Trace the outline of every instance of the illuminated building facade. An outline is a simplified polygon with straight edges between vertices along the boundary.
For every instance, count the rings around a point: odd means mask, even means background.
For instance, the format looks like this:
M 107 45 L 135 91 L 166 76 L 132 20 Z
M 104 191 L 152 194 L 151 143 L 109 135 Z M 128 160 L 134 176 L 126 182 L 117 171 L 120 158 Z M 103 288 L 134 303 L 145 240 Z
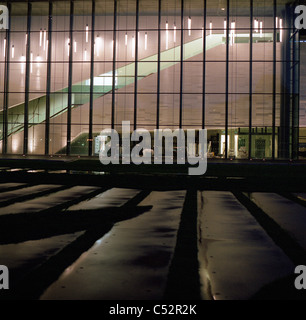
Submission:
M 132 128 L 144 128 L 152 131 L 158 128 L 208 129 L 209 158 L 262 159 L 297 159 L 299 151 L 299 133 L 301 129 L 299 84 L 300 36 L 294 26 L 294 3 L 286 0 L 150 0 L 84 0 L 80 1 L 11 1 L 4 3 L 10 12 L 9 29 L 0 31 L 0 67 L 1 153 L 6 154 L 51 155 L 56 154 L 97 156 L 99 149 L 98 136 L 102 129 L 113 128 L 120 130 L 122 121 L 130 121 Z

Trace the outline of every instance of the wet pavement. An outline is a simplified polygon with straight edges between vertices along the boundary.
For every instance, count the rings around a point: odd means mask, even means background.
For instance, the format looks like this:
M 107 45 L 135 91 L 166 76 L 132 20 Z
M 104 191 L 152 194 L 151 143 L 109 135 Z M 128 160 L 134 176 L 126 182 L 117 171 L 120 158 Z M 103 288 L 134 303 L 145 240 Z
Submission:
M 130 300 L 149 299 L 159 299 L 163 296 L 172 255 L 174 251 L 176 240 L 176 235 L 179 225 L 185 191 L 174 191 L 172 192 L 153 192 L 138 206 L 152 206 L 152 208 L 136 218 L 116 224 L 106 236 L 98 240 L 92 248 L 81 256 L 73 265 L 66 269 L 62 276 L 42 295 L 41 299 L 105 299 L 126 299 Z
M 230 192 L 223 192 L 205 191 L 199 194 L 199 219 L 200 241 L 199 250 L 200 272 L 202 287 L 202 294 L 203 298 L 208 298 L 210 294 L 214 300 L 218 300 L 233 299 L 237 300 L 242 299 L 249 299 L 260 289 L 264 286 L 278 279 L 292 274 L 294 267 L 290 260 L 265 232 L 251 215 Z M 210 288 L 209 292 L 206 290 Z
M 19 203 L 12 204 L 0 209 L 0 215 L 11 214 L 23 213 L 30 212 L 39 212 L 47 209 L 51 209 L 59 205 L 75 199 L 82 195 L 86 195 L 86 194 L 100 189 L 96 187 L 76 186 L 77 187 L 72 187 L 65 190 L 54 192 L 45 196 L 37 197 L 33 199 Z M 10 193 L 22 195 L 24 190 L 23 189 Z M 54 189 L 60 186 L 51 186 L 50 190 Z M 24 191 L 29 192 L 28 189 Z M 35 187 L 39 188 L 40 186 Z
M 305 230 L 306 222 L 306 208 L 283 197 L 277 194 L 273 193 L 251 193 L 250 198 L 268 215 L 281 226 L 281 228 L 285 230 L 306 250 L 306 234 Z
M 78 232 L 80 233 L 69 234 L 61 236 L 57 236 L 44 239 L 21 242 L 21 243 L 2 245 L 0 247 L 0 253 L 1 261 L 4 261 L 6 266 L 10 269 L 10 273 L 14 275 L 11 280 L 11 286 L 12 286 L 32 271 L 47 260 L 49 258 L 56 254 L 66 246 L 70 243 L 76 240 L 83 232 Z
M 0 194 L 0 205 L 2 205 L 6 204 L 9 200 L 15 202 L 19 201 L 19 198 L 24 199 L 24 197 L 29 197 L 38 196 L 38 195 L 43 193 L 48 192 L 59 187 L 59 185 L 46 185 L 40 184 L 42 185 L 31 186 L 16 190 L 10 191 L 5 191 L 1 193 Z
M 306 256 L 306 237 L 304 232 L 306 225 L 306 193 L 293 193 L 287 196 L 274 193 L 258 192 L 251 193 L 223 191 L 195 190 L 196 198 L 192 199 L 186 189 L 164 191 L 121 188 L 117 187 L 73 186 L 58 184 L 47 184 L 31 185 L 7 182 L 0 184 L 0 224 L 3 228 L 0 237 L 0 264 L 10 268 L 10 291 L 7 296 L 0 291 L 0 299 L 6 299 L 77 300 L 152 300 L 164 299 L 166 290 L 182 290 L 180 278 L 174 278 L 178 274 L 176 268 L 184 268 L 187 278 L 193 263 L 175 266 L 173 257 L 184 256 L 184 251 L 177 249 L 178 243 L 184 243 L 192 236 L 182 221 L 182 212 L 188 215 L 196 209 L 197 221 L 197 243 L 185 250 L 193 250 L 197 256 L 198 280 L 194 289 L 199 291 L 203 300 L 244 300 L 251 299 L 268 286 L 292 277 L 295 265 Z M 256 216 L 256 210 L 279 227 L 281 236 L 290 236 L 297 245 L 301 246 L 301 257 L 291 255 L 290 249 L 278 241 L 278 235 L 271 232 L 270 226 Z M 271 294 L 277 296 L 277 290 L 286 291 L 287 281 L 285 286 L 274 290 Z M 176 280 L 169 283 L 169 277 Z M 18 202 L 10 203 L 14 198 Z
M 141 190 L 127 189 L 113 188 L 106 191 L 89 200 L 86 200 L 78 204 L 72 206 L 67 209 L 68 211 L 83 210 L 92 210 L 104 208 L 119 207 L 125 204 L 129 200 L 138 194 Z

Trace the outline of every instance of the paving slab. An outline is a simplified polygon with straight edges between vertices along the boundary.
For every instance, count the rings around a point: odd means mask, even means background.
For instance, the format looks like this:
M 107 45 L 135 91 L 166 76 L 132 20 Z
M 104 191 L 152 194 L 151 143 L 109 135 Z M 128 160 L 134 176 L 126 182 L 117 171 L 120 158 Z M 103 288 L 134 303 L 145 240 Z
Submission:
M 28 185 L 25 183 L 0 183 L 0 191 L 3 190 L 7 189 L 20 187 Z
M 59 252 L 62 249 L 77 238 L 84 233 L 83 231 L 75 233 L 52 237 L 44 239 L 27 241 L 15 244 L 0 245 L 0 265 L 4 265 L 9 268 L 10 276 L 10 283 L 13 285 L 17 283 L 21 278 L 26 276 L 28 273 L 36 268 L 52 256 Z M 1 298 L 1 291 L 0 293 L 0 300 Z
M 29 195 L 46 191 L 58 188 L 60 187 L 60 185 L 46 184 L 41 184 L 39 185 L 31 186 L 16 190 L 10 191 L 8 191 L 0 193 L 0 203 L 3 202 L 20 197 Z
M 306 208 L 301 205 L 294 202 L 275 193 L 251 193 L 249 196 L 252 201 L 256 203 L 260 208 L 276 222 L 277 222 L 280 227 L 285 230 L 306 250 Z
M 16 214 L 30 212 L 38 212 L 42 210 L 48 209 L 71 200 L 76 199 L 81 196 L 92 192 L 98 189 L 97 187 L 80 186 L 76 186 L 67 189 L 58 191 L 48 195 L 39 197 L 19 203 L 12 204 L 7 206 L 0 209 L 0 215 L 12 214 Z
M 199 256 L 201 287 L 203 299 L 228 300 L 245 300 L 249 299 L 265 286 L 275 281 L 283 278 L 293 273 L 294 267 L 291 261 L 283 252 L 272 240 L 243 205 L 237 200 L 231 192 L 213 191 L 198 192 L 199 223 L 198 221 L 199 233 Z
M 144 213 L 132 219 L 117 223 L 110 232 L 96 242 L 94 246 L 84 254 L 61 275 L 59 279 L 48 288 L 41 297 L 41 300 L 121 300 L 141 300 L 162 299 L 164 292 L 168 273 L 176 242 L 177 232 L 186 192 L 182 191 L 170 191 L 166 192 L 153 192 L 141 202 L 138 206 L 153 206 Z
M 141 190 L 130 189 L 116 188 L 112 188 L 100 194 L 89 200 L 83 201 L 78 204 L 72 206 L 67 209 L 68 211 L 83 210 L 94 210 L 104 208 L 119 207 L 123 205 L 138 194 Z

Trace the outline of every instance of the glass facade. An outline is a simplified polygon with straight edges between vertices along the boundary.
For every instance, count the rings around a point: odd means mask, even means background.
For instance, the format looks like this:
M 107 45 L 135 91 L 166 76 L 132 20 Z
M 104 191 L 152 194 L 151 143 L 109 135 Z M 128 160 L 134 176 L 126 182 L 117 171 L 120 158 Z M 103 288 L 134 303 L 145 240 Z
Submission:
M 97 137 L 103 129 L 114 128 L 120 132 L 122 121 L 130 121 L 132 128 L 144 128 L 152 131 L 158 128 L 208 129 L 208 157 L 231 159 L 297 159 L 299 146 L 299 68 L 300 49 L 299 34 L 294 28 L 294 11 L 295 3 L 284 0 L 222 0 L 217 2 L 212 0 L 87 0 L 81 1 L 63 1 L 7 2 L 10 14 L 9 29 L 0 31 L 0 94 L 1 150 L 2 154 L 25 154 L 48 155 L 56 154 L 97 156 L 99 151 L 99 141 Z

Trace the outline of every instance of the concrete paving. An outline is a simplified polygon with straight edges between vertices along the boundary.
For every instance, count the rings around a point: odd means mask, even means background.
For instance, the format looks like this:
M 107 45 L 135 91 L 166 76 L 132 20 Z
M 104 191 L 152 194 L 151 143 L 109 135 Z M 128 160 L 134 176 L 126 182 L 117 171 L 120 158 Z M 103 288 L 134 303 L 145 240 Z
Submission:
M 207 191 L 198 193 L 199 220 L 198 224 L 199 230 L 199 252 L 200 274 L 202 285 L 202 295 L 204 299 L 227 300 L 242 300 L 249 299 L 263 287 L 272 282 L 287 276 L 293 272 L 294 268 L 293 264 L 283 252 L 271 239 L 251 215 L 245 207 L 241 205 L 231 192 Z
M 72 206 L 67 209 L 68 211 L 83 210 L 93 210 L 97 209 L 115 207 L 119 207 L 125 204 L 129 200 L 136 196 L 141 190 L 129 189 L 112 188 L 112 189 L 106 191 L 100 194 L 93 198 Z
M 55 206 L 77 198 L 83 195 L 94 191 L 98 189 L 97 187 L 80 186 L 76 186 L 67 189 L 52 193 L 46 196 L 38 197 L 31 200 L 25 201 L 21 203 L 17 203 L 1 208 L 0 215 L 24 213 L 29 212 L 39 212 L 39 211 L 51 208 Z M 37 186 L 40 187 L 41 185 Z
M 13 287 L 18 281 L 43 263 L 52 256 L 56 254 L 67 245 L 77 239 L 84 232 L 78 232 L 76 233 L 63 235 L 37 240 L 27 241 L 20 243 L 14 244 L 0 245 L 0 265 L 4 264 L 10 269 L 10 282 Z
M 55 185 L 41 184 L 39 185 L 38 185 L 27 187 L 20 189 L 12 191 L 8 191 L 0 193 L 0 203 L 9 200 L 24 196 L 31 195 L 35 193 L 39 193 L 45 191 L 55 189 L 61 186 L 59 185 Z
M 177 277 L 176 269 L 170 268 L 174 252 L 185 255 L 186 250 L 181 251 L 176 248 L 177 236 L 186 195 L 186 190 L 172 191 L 153 191 L 136 206 L 128 208 L 119 215 L 114 214 L 114 221 L 121 221 L 112 225 L 112 216 L 108 217 L 92 216 L 94 221 L 86 219 L 86 211 L 121 207 L 140 193 L 139 189 L 112 188 L 103 192 L 99 187 L 75 186 L 7 206 L 0 209 L 1 220 L 8 226 L 12 225 L 12 235 L 3 233 L 0 248 L 0 263 L 9 267 L 11 284 L 17 284 L 16 292 L 24 286 L 17 283 L 26 277 L 27 283 L 43 284 L 38 288 L 33 286 L 32 295 L 43 300 L 161 300 L 169 287 L 168 280 Z M 266 233 L 270 225 L 264 223 L 260 226 L 254 217 L 258 218 L 252 208 L 237 193 L 237 197 L 250 209 L 254 216 L 243 206 L 231 192 L 219 191 L 198 191 L 198 257 L 202 299 L 231 300 L 246 300 L 251 298 L 274 297 L 280 292 L 284 292 L 287 297 L 297 297 L 293 284 L 294 270 L 295 266 L 289 258 L 290 254 L 281 242 L 277 242 L 282 249 Z M 306 241 L 304 234 L 306 222 L 306 208 L 277 194 L 256 192 L 245 194 L 305 249 Z M 28 194 L 28 187 L 36 194 L 48 185 L 38 185 L 34 187 L 22 186 L 21 190 L 16 190 L 17 194 Z M 59 215 L 40 215 L 40 211 L 56 207 Z M 182 222 L 179 241 L 190 235 Z M 195 210 L 188 200 L 195 204 L 195 199 L 188 194 L 186 210 Z M 27 219 L 27 212 L 37 212 L 34 216 L 38 224 Z M 83 201 L 92 192 L 98 195 Z M 122 221 L 125 214 L 133 217 Z M 302 199 L 305 193 L 294 194 Z M 7 183 L 8 188 L 20 187 Z M 38 266 L 42 273 L 34 273 Z M 24 215 L 4 216 L 11 213 Z M 84 210 L 85 215 L 75 213 Z M 185 273 L 188 278 L 188 262 Z M 271 237 L 276 240 L 272 231 Z M 47 282 L 40 280 L 49 278 Z M 196 251 L 196 241 L 193 246 Z M 52 220 L 45 221 L 45 217 Z
M 25 183 L 0 183 L 0 191 L 3 191 L 1 190 L 5 191 L 7 189 L 13 188 L 17 188 L 28 185 Z
M 169 191 L 165 192 L 153 192 L 138 205 L 141 206 L 152 206 L 152 209 L 135 218 L 116 224 L 110 232 L 96 242 L 94 246 L 86 252 L 60 276 L 58 280 L 49 287 L 41 297 L 42 300 L 56 299 L 87 300 L 97 299 L 106 300 L 117 299 L 132 300 L 162 299 L 166 283 L 172 256 L 174 251 L 181 213 L 185 197 L 185 191 Z
M 305 230 L 306 222 L 306 208 L 283 197 L 277 194 L 273 193 L 251 193 L 249 198 L 253 201 L 267 214 L 274 220 L 275 220 L 280 227 L 285 230 L 306 250 L 306 234 Z M 306 195 L 305 193 L 299 195 Z

